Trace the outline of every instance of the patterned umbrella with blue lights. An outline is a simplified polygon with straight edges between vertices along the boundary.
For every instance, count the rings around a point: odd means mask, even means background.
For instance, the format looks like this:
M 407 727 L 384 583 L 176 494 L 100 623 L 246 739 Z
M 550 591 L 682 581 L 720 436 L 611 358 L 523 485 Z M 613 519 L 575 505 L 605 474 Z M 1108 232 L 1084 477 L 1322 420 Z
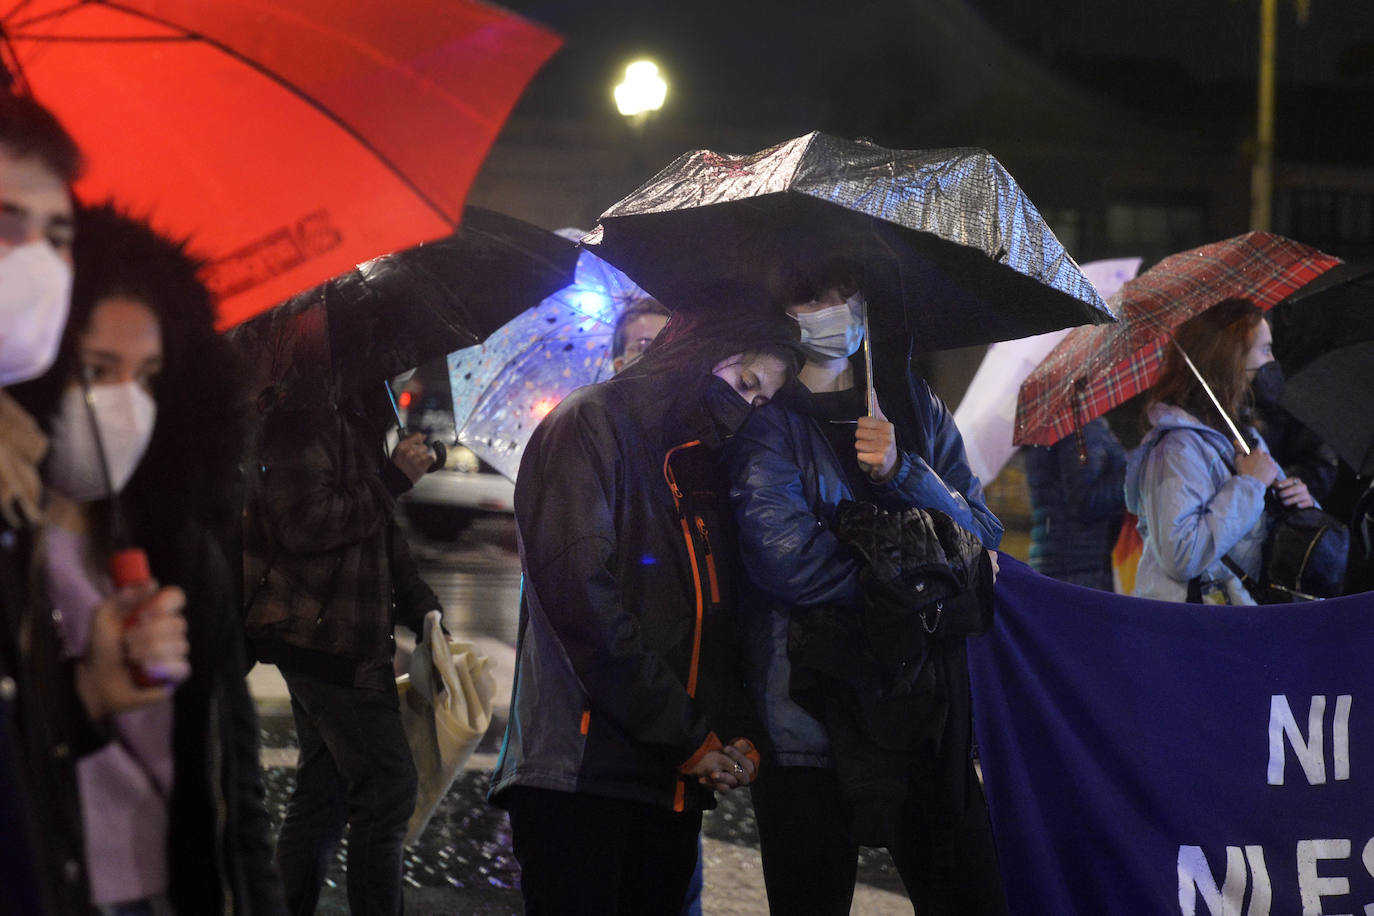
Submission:
M 652 297 L 617 269 L 585 250 L 577 261 L 574 282 L 504 325 L 479 345 L 448 354 L 448 365 L 458 440 L 509 479 L 514 481 L 525 446 L 535 426 L 572 390 L 613 376 L 612 359 L 613 330 L 617 317 L 630 305 Z

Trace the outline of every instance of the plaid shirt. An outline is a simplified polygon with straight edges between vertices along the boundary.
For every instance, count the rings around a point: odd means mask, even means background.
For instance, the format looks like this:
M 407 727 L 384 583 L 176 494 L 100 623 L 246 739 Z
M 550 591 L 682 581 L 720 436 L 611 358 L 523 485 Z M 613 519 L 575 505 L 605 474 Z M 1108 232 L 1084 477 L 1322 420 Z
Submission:
M 420 580 L 394 519 L 395 495 L 405 487 L 395 483 L 389 488 L 382 475 L 403 476 L 381 456 L 380 444 L 363 417 L 345 408 L 279 411 L 266 422 L 245 518 L 244 561 L 247 630 L 254 641 L 285 643 L 287 647 L 360 661 L 358 676 L 384 660 L 389 671 L 393 625 L 399 621 L 417 630 L 426 611 L 440 608 L 434 593 Z

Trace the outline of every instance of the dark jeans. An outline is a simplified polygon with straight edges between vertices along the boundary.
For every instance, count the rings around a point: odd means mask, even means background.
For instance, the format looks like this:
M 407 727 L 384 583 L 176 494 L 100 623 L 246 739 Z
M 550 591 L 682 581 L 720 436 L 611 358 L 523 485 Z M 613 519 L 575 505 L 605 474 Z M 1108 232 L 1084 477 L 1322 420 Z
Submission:
M 767 767 L 750 790 L 759 830 L 763 871 L 771 913 L 845 916 L 850 910 L 857 873 L 858 846 L 850 837 L 850 814 L 834 770 L 816 767 Z M 936 825 L 931 818 L 914 815 L 906 819 L 909 829 L 889 850 L 918 916 L 978 916 L 1007 913 L 986 806 L 976 782 L 974 804 L 951 822 Z
M 348 829 L 347 894 L 351 913 L 393 916 L 403 911 L 401 888 L 403 839 L 416 800 L 417 776 L 402 727 L 394 682 L 384 691 L 341 686 L 298 673 L 282 670 L 290 692 L 300 750 L 294 789 L 275 851 L 290 910 L 295 914 L 313 914 L 330 860 L 346 825 Z
M 526 916 L 578 916 L 679 916 L 697 858 L 697 843 L 701 822 L 701 812 L 678 813 L 645 803 L 517 786 L 507 791 L 503 800 L 510 815 L 514 853 L 521 866 L 521 886 Z

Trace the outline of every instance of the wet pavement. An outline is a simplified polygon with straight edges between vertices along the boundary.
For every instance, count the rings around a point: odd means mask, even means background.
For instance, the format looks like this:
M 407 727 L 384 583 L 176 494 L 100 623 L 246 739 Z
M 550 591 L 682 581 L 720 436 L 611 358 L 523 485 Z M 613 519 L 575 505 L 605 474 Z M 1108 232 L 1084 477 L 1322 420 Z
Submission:
M 519 566 L 511 518 L 502 516 L 479 519 L 457 542 L 440 543 L 412 536 L 412 549 L 423 574 L 445 607 L 445 625 L 456 638 L 474 640 L 494 661 L 498 684 L 494 723 L 471 761 L 439 806 L 420 842 L 407 849 L 404 866 L 407 914 L 522 914 L 518 884 L 520 871 L 511 849 L 509 827 L 504 813 L 486 803 L 485 794 L 505 725 L 518 612 Z M 724 796 L 718 808 L 705 816 L 703 828 L 706 885 L 702 909 L 707 916 L 750 916 L 767 912 L 758 855 L 757 833 L 747 792 Z M 295 736 L 283 690 L 261 666 L 252 679 L 260 710 L 267 803 L 275 827 L 281 824 L 294 776 Z M 871 916 L 912 912 L 890 859 L 882 850 L 866 850 L 861 854 L 859 882 L 852 912 Z M 325 915 L 348 913 L 344 885 L 345 840 L 332 863 L 318 912 Z

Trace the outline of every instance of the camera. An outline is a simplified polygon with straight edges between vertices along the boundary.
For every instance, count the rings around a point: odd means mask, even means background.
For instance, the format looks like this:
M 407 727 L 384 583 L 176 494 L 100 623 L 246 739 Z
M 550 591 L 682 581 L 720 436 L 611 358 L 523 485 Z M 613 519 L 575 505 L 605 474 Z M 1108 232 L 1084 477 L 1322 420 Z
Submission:
M 400 427 L 398 431 L 398 438 L 403 440 L 416 432 L 421 432 L 424 436 L 424 445 L 432 451 L 435 457 L 434 462 L 427 468 L 426 473 L 430 473 L 442 469 L 445 465 L 447 457 L 447 448 L 442 441 L 432 438 L 432 430 L 415 430 L 404 427 Z

